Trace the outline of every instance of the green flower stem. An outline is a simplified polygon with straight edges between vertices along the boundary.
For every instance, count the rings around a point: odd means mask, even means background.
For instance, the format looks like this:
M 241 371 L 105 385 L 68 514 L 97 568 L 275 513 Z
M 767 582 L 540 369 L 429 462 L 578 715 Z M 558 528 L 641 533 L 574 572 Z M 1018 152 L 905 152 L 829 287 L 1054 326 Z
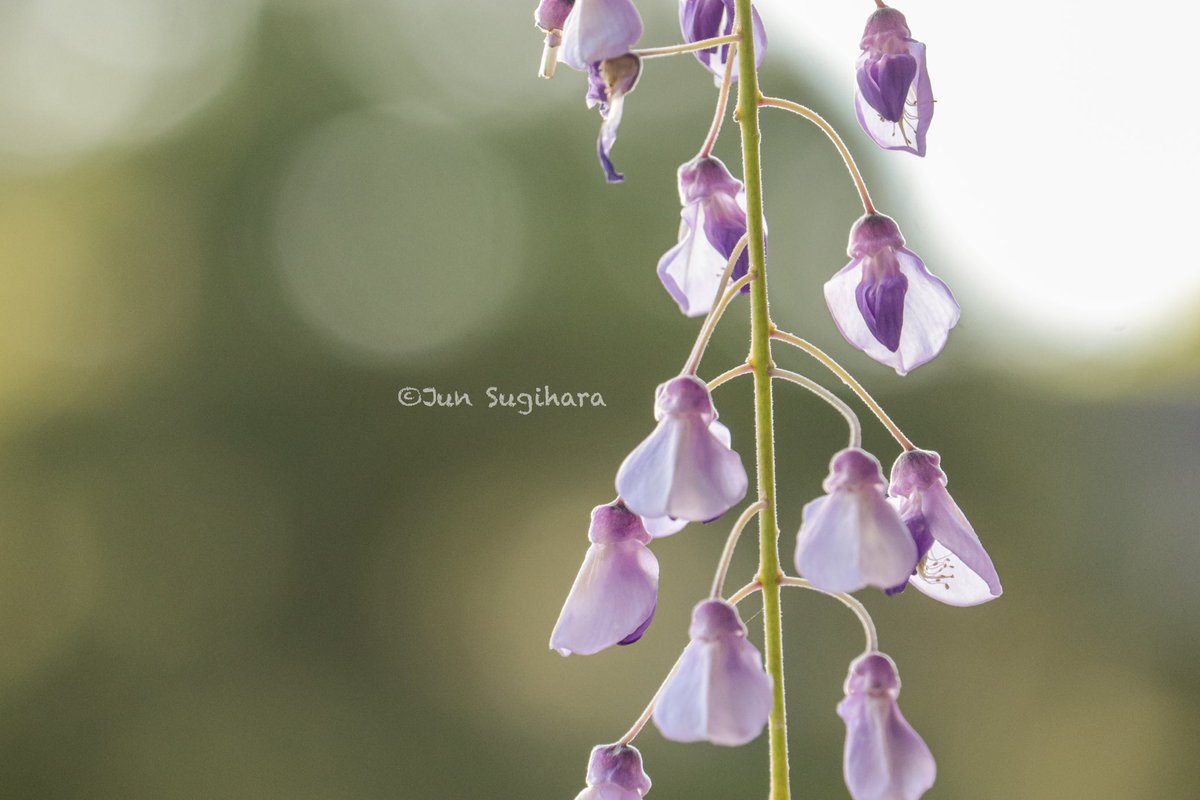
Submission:
M 742 137 L 743 172 L 746 194 L 749 273 L 758 277 L 751 284 L 751 342 L 749 363 L 754 368 L 756 452 L 758 495 L 765 506 L 759 514 L 760 556 L 757 582 L 763 588 L 765 666 L 773 681 L 773 707 L 769 718 L 770 800 L 790 800 L 780 593 L 781 570 L 779 562 L 772 407 L 772 379 L 771 332 L 766 275 L 760 142 L 759 107 L 762 96 L 759 89 L 753 33 L 751 0 L 736 0 L 735 33 L 740 35 L 737 117 Z

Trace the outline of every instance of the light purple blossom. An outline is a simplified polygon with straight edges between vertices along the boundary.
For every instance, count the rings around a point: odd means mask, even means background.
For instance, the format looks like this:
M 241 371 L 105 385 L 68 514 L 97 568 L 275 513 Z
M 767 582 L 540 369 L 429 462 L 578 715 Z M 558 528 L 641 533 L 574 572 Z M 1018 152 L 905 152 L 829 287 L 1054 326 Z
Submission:
M 897 704 L 900 683 L 894 662 L 881 652 L 870 652 L 859 657 L 851 664 L 844 688 L 846 696 L 837 706 L 837 711 L 848 727 L 844 756 L 844 777 L 853 800 L 917 800 L 933 785 L 936 775 L 936 765 L 928 747 L 903 716 Z
M 684 40 L 689 43 L 731 34 L 735 18 L 735 0 L 679 0 L 680 25 Z M 716 77 L 718 84 L 723 77 L 726 62 L 729 56 L 730 44 L 694 52 L 695 57 Z M 761 68 L 767 47 L 767 38 L 764 26 L 756 8 L 752 7 L 752 20 L 756 67 Z M 739 65 L 735 62 L 730 76 L 737 81 Z
M 721 160 L 712 156 L 698 157 L 680 166 L 678 173 L 679 193 L 683 207 L 678 243 L 659 259 L 657 273 L 664 286 L 685 315 L 694 317 L 707 314 L 715 302 L 729 257 L 747 229 L 745 191 L 742 182 L 734 178 Z M 748 271 L 748 251 L 743 251 L 734 267 L 731 282 L 740 278 Z
M 588 108 L 598 107 L 602 120 L 597 146 L 598 155 L 609 183 L 618 183 L 624 181 L 624 176 L 616 171 L 611 160 L 611 150 L 615 143 L 623 112 L 624 97 L 636 87 L 641 71 L 641 59 L 632 53 L 591 64 L 588 68 L 588 89 L 586 100 Z
M 575 0 L 574 5 L 564 24 L 559 59 L 571 67 L 581 71 L 601 61 L 618 57 L 628 53 L 643 34 L 643 24 L 640 15 L 631 0 Z
M 577 796 L 575 800 L 638 800 L 650 790 L 651 782 L 644 770 L 640 752 L 633 745 L 612 744 L 597 746 L 592 750 L 586 777 L 587 788 Z
M 683 742 L 706 740 L 718 745 L 733 746 L 745 744 L 759 736 L 768 720 L 773 702 L 773 679 L 764 671 L 760 652 L 746 638 L 746 629 L 734 607 L 723 599 L 708 599 L 694 608 L 690 631 L 691 641 L 682 656 L 679 668 L 664 688 L 653 713 L 655 723 L 666 738 Z
M 740 458 L 720 432 L 714 429 L 717 413 L 706 383 L 691 375 L 682 375 L 660 385 L 656 392 L 655 417 L 659 422 L 655 429 L 621 464 L 616 479 L 617 491 L 630 510 L 652 519 L 665 517 L 702 522 L 717 518 L 743 499 L 748 488 L 748 478 Z
M 650 625 L 656 608 L 659 567 L 656 559 L 646 546 L 651 539 L 638 516 L 619 501 L 593 508 L 588 538 L 592 542 L 551 635 L 550 647 L 564 656 L 573 654 L 590 655 L 613 645 L 626 645 L 638 641 Z
M 899 499 L 899 512 L 917 541 L 926 550 L 908 583 L 931 597 L 954 606 L 973 606 L 999 597 L 1003 591 L 995 567 L 969 522 L 946 489 L 947 477 L 940 467 L 940 457 L 936 452 L 913 450 L 900 455 L 891 471 L 890 495 Z
M 830 474 L 822 485 L 828 494 L 804 506 L 802 524 L 798 534 L 795 561 L 798 573 L 826 592 L 852 592 L 869 585 L 887 590 L 905 581 L 912 572 L 918 558 L 913 538 L 896 510 L 884 496 L 885 483 L 879 461 L 861 449 L 849 448 L 838 452 L 831 461 Z
M 927 130 L 935 107 L 926 66 L 925 45 L 912 39 L 904 15 L 895 9 L 885 7 L 875 11 L 868 20 L 861 42 L 862 53 L 857 64 L 856 112 L 861 127 L 881 147 L 891 150 L 902 150 L 921 156 L 925 155 Z
M 874 359 L 903 375 L 934 358 L 944 347 L 950 331 L 959 321 L 960 309 L 952 293 L 945 283 L 929 272 L 918 255 L 904 247 L 904 239 L 895 221 L 885 215 L 874 213 L 859 218 L 851 228 L 848 249 L 851 261 L 825 284 L 824 292 L 828 307 L 838 328 L 848 341 Z

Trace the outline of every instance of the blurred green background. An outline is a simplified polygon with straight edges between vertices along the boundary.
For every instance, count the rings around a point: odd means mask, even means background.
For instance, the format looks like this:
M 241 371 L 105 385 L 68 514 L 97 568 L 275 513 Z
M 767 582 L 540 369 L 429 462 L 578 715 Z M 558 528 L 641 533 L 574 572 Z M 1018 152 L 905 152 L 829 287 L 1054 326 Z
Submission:
M 653 62 L 629 103 L 615 158 L 629 182 L 607 187 L 593 153 L 597 119 L 583 108 L 583 81 L 567 69 L 549 84 L 533 78 L 541 46 L 525 3 L 452 4 L 419 0 L 11 0 L 0 9 L 0 647 L 0 797 L 56 799 L 568 798 L 579 792 L 590 746 L 617 738 L 641 709 L 684 643 L 691 605 L 705 592 L 728 525 L 694 526 L 653 546 L 663 568 L 659 614 L 638 646 L 562 660 L 546 640 L 584 552 L 588 510 L 612 497 L 615 466 L 651 428 L 652 389 L 682 365 L 698 324 L 680 317 L 653 275 L 679 224 L 674 170 L 698 148 L 711 113 L 712 81 L 689 57 Z M 764 120 L 773 306 L 778 322 L 825 346 L 865 381 L 918 443 L 941 452 L 954 494 L 985 541 L 1006 585 L 1003 599 L 975 609 L 950 609 L 915 593 L 864 596 L 905 679 L 902 707 L 940 762 L 932 798 L 1183 798 L 1200 796 L 1200 604 L 1198 335 L 1178 325 L 1120 359 L 1019 345 L 983 292 L 959 291 L 965 317 L 942 357 L 903 380 L 844 345 L 826 313 L 819 286 L 844 261 L 845 233 L 859 211 L 842 166 L 819 133 L 783 116 Z M 844 608 L 807 594 L 785 598 L 792 769 L 797 798 L 840 798 L 843 727 L 833 711 L 861 633 Z M 774 57 L 763 72 L 770 89 L 823 109 L 849 136 L 883 209 L 896 209 L 911 245 L 954 287 L 971 270 L 923 199 L 891 176 L 895 157 L 868 148 L 840 98 L 803 79 L 804 56 Z M 782 556 L 790 564 L 802 504 L 814 496 L 845 430 L 839 417 L 791 386 L 777 390 Z M 657 799 L 765 796 L 765 741 L 736 750 L 667 743 L 650 727 L 640 740 Z M 602 394 L 603 408 L 487 409 L 487 387 L 513 393 L 543 388 Z M 748 385 L 732 383 L 716 399 L 747 465 L 753 433 Z M 746 305 L 735 305 L 701 371 L 711 377 L 745 353 Z M 402 387 L 469 392 L 473 407 L 402 407 Z M 672 3 L 643 4 L 649 45 L 676 41 Z M 867 419 L 866 445 L 888 465 L 895 445 Z M 752 544 L 736 559 L 730 586 L 754 572 Z M 737 137 L 728 129 L 717 150 L 738 173 Z M 827 379 L 797 354 L 780 353 L 781 365 Z M 762 642 L 754 598 L 743 605 L 755 642 Z M 1015 210 L 997 226 L 1044 224 Z

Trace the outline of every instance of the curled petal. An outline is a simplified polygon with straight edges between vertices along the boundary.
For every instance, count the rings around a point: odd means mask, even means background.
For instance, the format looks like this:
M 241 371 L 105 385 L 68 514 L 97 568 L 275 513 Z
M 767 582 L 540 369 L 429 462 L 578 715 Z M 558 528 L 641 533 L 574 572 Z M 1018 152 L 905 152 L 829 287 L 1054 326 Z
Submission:
M 631 0 L 576 0 L 563 26 L 562 43 L 559 53 L 559 59 L 574 69 L 582 71 L 592 64 L 628 53 L 642 35 L 643 25 L 640 15 Z
M 624 175 L 616 171 L 611 158 L 611 150 L 615 144 L 619 127 L 623 113 L 624 96 L 617 96 L 610 101 L 608 114 L 603 117 L 597 141 L 597 153 L 608 183 L 619 183 L 624 181 Z
M 891 367 L 901 376 L 931 360 L 944 348 L 950 331 L 959 321 L 960 309 L 952 293 L 945 283 L 930 273 L 917 255 L 905 247 L 896 247 L 894 253 L 900 273 L 907 282 L 902 309 L 903 324 L 896 349 L 892 350 L 877 337 L 864 318 L 858 299 L 858 288 L 863 281 L 864 257 L 856 257 L 825 284 L 824 291 L 828 307 L 839 330 L 849 342 L 877 361 Z

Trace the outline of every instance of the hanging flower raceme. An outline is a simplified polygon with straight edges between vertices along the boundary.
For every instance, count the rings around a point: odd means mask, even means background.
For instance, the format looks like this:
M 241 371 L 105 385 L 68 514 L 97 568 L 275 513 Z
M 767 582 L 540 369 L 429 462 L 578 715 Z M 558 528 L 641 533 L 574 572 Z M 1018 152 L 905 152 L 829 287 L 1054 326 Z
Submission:
M 935 107 L 926 66 L 925 45 L 912 39 L 904 15 L 895 9 L 885 7 L 875 11 L 868 20 L 861 42 L 863 52 L 858 61 L 857 72 L 856 112 L 861 127 L 877 144 L 886 149 L 907 151 L 923 157 L 926 147 L 926 134 Z
M 571 67 L 581 71 L 596 63 L 621 56 L 629 52 L 642 35 L 643 25 L 640 15 L 631 0 L 574 0 L 573 7 L 563 26 L 559 59 Z
M 851 261 L 825 284 L 824 292 L 828 307 L 838 328 L 848 341 L 871 357 L 902 375 L 933 359 L 944 348 L 950 330 L 959 322 L 960 309 L 952 293 L 945 283 L 929 272 L 918 255 L 904 247 L 904 239 L 895 221 L 883 214 L 869 213 L 857 220 L 850 230 L 848 250 Z
M 849 448 L 836 453 L 831 462 L 830 473 L 823 484 L 827 494 L 808 503 L 803 510 L 802 525 L 798 533 L 795 563 L 800 574 L 822 590 L 829 592 L 853 592 L 868 585 L 887 590 L 907 580 L 917 562 L 917 550 L 912 537 L 896 509 L 887 500 L 884 494 L 885 483 L 879 461 L 861 449 Z
M 894 662 L 881 652 L 870 652 L 859 657 L 851 664 L 844 688 L 846 696 L 837 706 L 837 711 L 848 727 L 844 756 L 844 777 L 853 800 L 917 800 L 933 785 L 936 775 L 936 764 L 927 746 L 902 715 L 897 703 L 900 683 Z
M 650 790 L 651 782 L 644 770 L 640 753 L 633 745 L 612 744 L 596 746 L 592 751 L 586 777 L 587 788 L 577 796 L 575 800 L 638 800 Z
M 684 40 L 689 43 L 732 34 L 735 17 L 735 0 L 679 0 L 680 25 Z M 694 52 L 696 57 L 715 77 L 718 82 L 722 80 L 726 62 L 729 56 L 730 45 L 726 44 Z M 761 68 L 767 47 L 767 38 L 764 26 L 756 8 L 752 7 L 753 37 L 756 67 Z M 735 61 L 731 75 L 733 81 L 738 79 L 738 65 Z
M 746 629 L 734 606 L 719 598 L 701 601 L 694 610 L 690 630 L 691 641 L 681 657 L 677 671 L 665 686 L 653 712 L 654 722 L 666 738 L 681 742 L 708 741 L 716 745 L 736 746 L 748 743 L 760 735 L 768 720 L 773 703 L 772 678 L 764 671 L 760 652 L 746 638 Z
M 635 88 L 641 73 L 641 59 L 631 52 L 621 56 L 604 60 L 588 66 L 588 90 L 586 98 L 588 108 L 598 107 L 602 122 L 597 144 L 598 155 L 609 183 L 618 183 L 624 180 L 624 176 L 616 171 L 611 160 L 611 150 L 615 143 L 623 112 L 624 97 Z
M 936 452 L 913 450 L 901 455 L 893 465 L 889 493 L 899 500 L 900 515 L 925 551 L 909 583 L 923 593 L 948 604 L 958 606 L 973 606 L 1002 595 L 1000 580 L 991 560 L 969 522 L 946 489 L 947 477 L 940 467 L 940 457 Z
M 664 286 L 686 316 L 707 315 L 715 302 L 728 260 L 737 244 L 747 231 L 745 190 L 742 182 L 734 178 L 721 160 L 711 156 L 699 156 L 678 169 L 679 194 L 683 207 L 678 243 L 659 259 L 657 273 Z M 740 255 L 731 276 L 731 282 L 740 278 L 748 272 L 748 249 Z
M 651 539 L 638 516 L 619 500 L 593 508 L 588 537 L 591 543 L 551 636 L 550 647 L 564 656 L 575 654 L 590 655 L 613 645 L 626 645 L 638 641 L 650 625 L 656 608 L 659 567 L 656 559 L 646 546 Z
M 681 375 L 659 386 L 656 392 L 655 417 L 659 422 L 656 428 L 621 464 L 616 479 L 617 490 L 630 510 L 652 519 L 666 517 L 691 521 L 709 521 L 720 516 L 745 497 L 748 486 L 748 478 L 739 456 L 729 446 L 728 431 L 721 432 L 710 393 L 705 383 L 692 375 Z

